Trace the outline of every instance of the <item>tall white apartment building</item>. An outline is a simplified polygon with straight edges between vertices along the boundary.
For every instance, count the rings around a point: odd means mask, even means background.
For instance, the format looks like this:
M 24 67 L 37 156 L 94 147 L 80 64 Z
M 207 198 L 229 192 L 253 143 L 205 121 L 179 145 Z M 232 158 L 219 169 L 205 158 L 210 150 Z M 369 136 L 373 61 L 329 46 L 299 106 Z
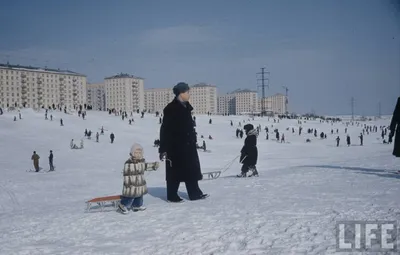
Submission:
M 242 90 L 237 90 L 233 92 L 235 94 L 236 102 L 236 114 L 238 115 L 254 113 L 258 113 L 259 111 L 259 103 L 258 99 L 257 92 L 246 89 Z
M 106 101 L 105 88 L 105 84 L 103 83 L 90 84 L 88 83 L 86 87 L 87 87 L 87 104 L 92 106 L 92 109 L 95 110 L 105 111 L 106 109 Z
M 193 107 L 194 108 L 193 112 L 196 114 L 208 114 L 206 113 L 216 114 L 217 112 L 218 105 L 217 104 L 217 87 L 212 85 L 210 85 L 203 83 L 202 83 L 191 86 L 190 91 L 190 98 L 189 102 Z
M 265 107 L 267 112 L 270 112 L 276 114 L 286 114 L 287 112 L 286 96 L 282 94 L 279 93 L 272 96 L 267 97 L 264 99 L 260 99 L 259 102 L 259 109 L 263 109 L 261 107 L 262 102 L 264 101 L 265 103 Z
M 8 64 L 0 64 L 0 107 L 12 106 L 37 108 L 48 107 L 53 105 L 58 106 L 65 106 L 72 109 L 75 106 L 84 105 L 86 102 L 86 76 L 81 74 L 66 70 L 33 67 L 29 66 L 12 65 Z
M 121 73 L 117 75 L 105 78 L 105 84 L 106 106 L 107 109 L 111 109 L 127 111 L 127 112 L 145 109 L 144 94 L 144 79 L 136 76 Z
M 167 104 L 171 102 L 174 98 L 176 96 L 174 96 L 172 88 L 153 88 L 151 89 L 146 89 L 145 92 L 145 109 L 149 112 L 154 113 L 158 111 L 158 112 L 162 113 Z
M 286 114 L 287 112 L 286 96 L 282 94 L 279 93 L 269 97 L 269 99 L 271 102 L 271 108 L 274 113 L 279 114 Z
M 231 114 L 235 115 L 236 113 L 236 99 L 235 94 L 231 94 L 228 94 L 221 96 L 218 97 L 218 114 L 223 115 Z

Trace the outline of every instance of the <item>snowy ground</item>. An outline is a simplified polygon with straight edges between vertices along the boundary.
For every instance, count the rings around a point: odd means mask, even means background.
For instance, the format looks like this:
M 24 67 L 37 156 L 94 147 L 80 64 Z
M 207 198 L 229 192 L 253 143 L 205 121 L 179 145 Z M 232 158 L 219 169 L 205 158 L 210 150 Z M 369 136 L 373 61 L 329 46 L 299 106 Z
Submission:
M 296 120 L 283 120 L 278 125 L 266 119 L 256 119 L 253 124 L 259 124 L 277 127 L 284 132 L 288 143 L 282 144 L 272 140 L 265 141 L 264 130 L 258 140 L 260 177 L 241 179 L 233 177 L 241 170 L 237 161 L 217 180 L 199 182 L 203 191 L 211 195 L 208 199 L 194 202 L 186 201 L 181 204 L 170 204 L 166 202 L 164 165 L 156 172 L 147 174 L 149 194 L 145 196 L 146 211 L 124 215 L 112 212 L 84 213 L 85 201 L 94 197 L 119 194 L 122 189 L 121 171 L 132 143 L 139 142 L 144 146 L 146 160 L 153 161 L 158 159 L 157 149 L 152 146 L 159 129 L 158 118 L 149 115 L 142 119 L 135 115 L 135 123 L 131 126 L 120 118 L 103 112 L 88 112 L 87 120 L 57 112 L 53 112 L 54 121 L 44 120 L 44 113 L 24 109 L 21 120 L 13 122 L 14 113 L 5 113 L 0 118 L 0 254 L 217 254 L 335 254 L 335 220 L 400 220 L 400 176 L 386 170 L 398 170 L 400 162 L 391 156 L 392 146 L 382 144 L 379 132 L 365 136 L 363 147 L 359 146 L 358 136 L 362 129 L 355 126 L 348 127 L 354 146 L 345 146 L 344 124 L 321 124 L 317 121 L 309 121 L 303 125 L 305 131 L 309 126 L 328 133 L 328 139 L 321 140 L 307 134 L 298 137 Z M 198 133 L 207 137 L 210 133 L 215 139 L 206 141 L 211 153 L 199 152 L 203 172 L 219 170 L 237 156 L 244 141 L 235 137 L 236 123 L 246 117 L 212 117 L 214 124 L 208 125 L 208 116 L 197 116 Z M 100 137 L 100 143 L 85 139 L 85 150 L 70 150 L 69 145 L 72 138 L 78 140 L 83 137 L 85 127 L 97 133 L 102 125 L 107 130 L 105 135 Z M 44 170 L 48 169 L 47 159 L 49 150 L 53 150 L 56 171 L 49 173 L 32 173 L 26 171 L 33 168 L 30 158 L 34 149 L 41 156 L 40 163 Z M 330 135 L 330 129 L 340 128 L 341 147 L 335 147 L 335 135 Z M 109 132 L 114 132 L 116 139 L 114 145 L 109 142 Z M 367 124 L 388 125 L 389 119 Z M 188 199 L 183 183 L 180 190 L 182 197 Z M 285 127 L 296 127 L 296 134 L 287 131 Z M 60 127 L 59 117 L 64 119 L 65 127 Z M 311 143 L 305 143 L 305 138 L 311 138 Z M 230 126 L 231 118 L 235 124 L 234 128 Z

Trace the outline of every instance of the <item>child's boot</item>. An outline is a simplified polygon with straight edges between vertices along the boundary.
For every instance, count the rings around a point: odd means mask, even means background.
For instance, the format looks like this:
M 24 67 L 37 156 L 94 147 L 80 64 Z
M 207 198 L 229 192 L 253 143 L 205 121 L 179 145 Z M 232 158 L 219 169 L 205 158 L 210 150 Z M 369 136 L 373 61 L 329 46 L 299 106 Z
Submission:
M 119 204 L 118 207 L 117 212 L 121 213 L 122 214 L 128 214 L 129 211 L 128 210 L 123 204 Z
M 138 207 L 132 207 L 132 211 L 136 212 L 141 211 L 147 210 L 146 209 L 146 207 L 142 206 Z
M 246 173 L 245 172 L 240 172 L 242 173 L 236 176 L 238 177 L 246 177 Z
M 251 169 L 249 169 L 253 172 L 248 176 L 251 177 L 253 176 L 258 177 L 258 172 L 256 168 L 255 167 Z

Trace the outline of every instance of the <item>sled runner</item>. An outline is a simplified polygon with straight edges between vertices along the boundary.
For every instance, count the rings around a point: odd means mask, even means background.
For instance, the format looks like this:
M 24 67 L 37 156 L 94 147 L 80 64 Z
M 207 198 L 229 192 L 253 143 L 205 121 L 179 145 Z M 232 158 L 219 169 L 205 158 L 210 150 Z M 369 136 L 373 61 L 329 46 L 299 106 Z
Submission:
M 121 199 L 121 196 L 119 195 L 113 195 L 115 196 L 100 197 L 94 198 L 86 202 L 87 207 L 86 208 L 86 212 L 90 212 L 91 211 L 100 209 L 100 211 L 104 211 L 106 209 L 111 207 L 114 210 L 116 210 Z
M 213 171 L 215 172 L 210 172 L 202 173 L 203 177 L 202 181 L 203 180 L 211 180 L 219 178 L 222 172 L 220 171 Z

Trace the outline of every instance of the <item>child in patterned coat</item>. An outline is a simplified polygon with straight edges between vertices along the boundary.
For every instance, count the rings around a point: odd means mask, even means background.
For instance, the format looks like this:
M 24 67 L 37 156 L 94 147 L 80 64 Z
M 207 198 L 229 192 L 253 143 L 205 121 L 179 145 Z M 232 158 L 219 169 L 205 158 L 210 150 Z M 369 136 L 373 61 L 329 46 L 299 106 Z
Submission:
M 157 170 L 159 166 L 159 162 L 155 162 L 147 163 L 146 162 L 143 156 L 143 149 L 141 145 L 135 143 L 131 148 L 130 154 L 130 158 L 126 161 L 124 165 L 123 176 L 124 177 L 122 194 L 120 203 L 118 207 L 118 213 L 127 214 L 130 208 L 133 211 L 142 211 L 146 209 L 143 205 L 143 196 L 148 192 L 144 175 L 144 171 L 153 171 Z

